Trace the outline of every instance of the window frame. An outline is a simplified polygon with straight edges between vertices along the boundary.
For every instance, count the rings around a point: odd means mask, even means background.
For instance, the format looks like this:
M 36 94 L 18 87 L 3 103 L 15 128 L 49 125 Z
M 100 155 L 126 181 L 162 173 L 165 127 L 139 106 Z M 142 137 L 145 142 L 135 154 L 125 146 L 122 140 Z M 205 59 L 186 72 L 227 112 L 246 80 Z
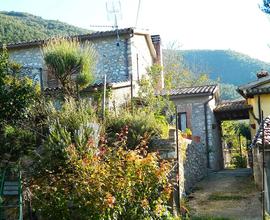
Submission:
M 188 127 L 187 118 L 187 112 L 179 112 L 177 113 L 178 115 L 178 123 L 177 121 L 178 125 L 178 129 L 182 131 L 185 131 L 183 130 L 182 129 L 183 125 L 182 124 L 181 115 L 185 115 L 185 129 L 189 128 Z

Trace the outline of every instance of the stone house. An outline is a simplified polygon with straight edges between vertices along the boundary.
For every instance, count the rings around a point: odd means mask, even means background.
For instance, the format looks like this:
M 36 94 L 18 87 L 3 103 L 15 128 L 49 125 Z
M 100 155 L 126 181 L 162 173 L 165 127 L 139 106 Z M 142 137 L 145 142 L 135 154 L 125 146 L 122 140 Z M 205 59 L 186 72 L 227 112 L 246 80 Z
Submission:
M 128 28 L 115 31 L 96 32 L 88 34 L 75 36 L 71 36 L 71 38 L 76 38 L 83 43 L 87 41 L 91 42 L 98 55 L 95 71 L 95 86 L 101 86 L 103 83 L 103 78 L 106 73 L 107 79 L 107 83 L 109 83 L 112 89 L 112 94 L 111 101 L 121 104 L 137 94 L 139 86 L 138 82 L 146 72 L 147 68 L 157 63 L 162 65 L 161 39 L 159 35 L 155 35 L 151 36 L 148 32 L 142 31 L 132 28 Z M 42 54 L 42 48 L 46 41 L 47 40 L 32 40 L 34 41 L 26 42 L 12 43 L 7 45 L 7 48 L 10 54 L 11 59 L 23 65 L 22 74 L 26 74 L 40 83 L 43 90 L 51 89 L 59 86 L 56 80 L 46 69 Z M 163 84 L 161 81 L 161 87 Z
M 204 177 L 207 173 L 207 169 L 214 170 L 219 170 L 223 168 L 223 160 L 221 144 L 221 133 L 220 124 L 216 120 L 214 110 L 219 102 L 219 90 L 217 85 L 207 85 L 205 86 L 198 86 L 174 89 L 167 91 L 162 91 L 162 95 L 169 95 L 171 100 L 175 104 L 178 118 L 177 122 L 179 130 L 183 132 L 188 128 L 192 131 L 193 144 L 187 152 L 194 158 L 189 160 L 191 164 L 185 166 L 196 167 L 198 169 L 197 173 L 200 174 L 197 179 Z

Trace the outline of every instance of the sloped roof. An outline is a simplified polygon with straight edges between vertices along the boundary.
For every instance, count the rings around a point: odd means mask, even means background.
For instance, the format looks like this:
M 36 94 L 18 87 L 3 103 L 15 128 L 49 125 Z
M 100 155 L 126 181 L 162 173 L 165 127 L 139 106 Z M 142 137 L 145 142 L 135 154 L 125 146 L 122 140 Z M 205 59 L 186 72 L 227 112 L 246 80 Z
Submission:
M 270 93 L 270 85 L 265 87 L 260 87 L 266 84 L 270 83 L 270 76 L 265 76 L 267 77 L 260 78 L 255 81 L 249 83 L 238 87 L 237 91 L 244 97 L 246 98 L 251 97 L 256 94 L 266 94 Z
M 237 100 L 235 101 L 231 101 L 221 102 L 214 110 L 214 112 L 227 112 L 231 111 L 242 110 L 251 109 L 252 107 L 252 106 L 247 104 L 246 100 Z
M 258 129 L 256 134 L 252 142 L 251 147 L 254 147 L 258 145 L 261 146 L 263 142 L 263 128 L 264 130 L 264 143 L 266 146 L 270 146 L 270 116 L 269 116 L 265 118 L 265 119 L 260 125 L 259 129 Z
M 217 89 L 218 86 L 216 85 L 206 85 L 204 86 L 198 86 L 188 87 L 178 88 L 170 90 L 162 90 L 159 95 L 163 95 L 178 96 L 194 96 L 209 95 L 213 95 Z
M 115 89 L 120 88 L 130 87 L 131 86 L 130 81 L 118 81 L 116 82 L 107 82 L 106 87 L 109 88 Z M 81 91 L 84 92 L 92 91 L 99 88 L 100 88 L 104 86 L 104 83 L 102 82 L 97 82 L 95 83 L 90 85 Z M 44 92 L 47 93 L 60 92 L 62 91 L 62 87 L 60 86 L 56 86 L 58 87 L 48 87 L 44 89 Z
M 150 52 L 153 58 L 156 59 L 157 54 L 153 44 L 159 37 L 160 40 L 160 35 L 153 35 L 153 38 L 151 38 L 150 34 L 146 31 L 141 30 L 133 28 L 125 28 L 123 29 L 122 29 L 107 31 L 91 32 L 93 33 L 79 35 L 65 36 L 67 38 L 76 38 L 81 41 L 92 40 L 105 37 L 117 36 L 117 35 L 121 36 L 125 35 L 127 36 L 140 35 L 144 35 L 146 39 Z M 39 47 L 43 45 L 51 39 L 53 38 L 52 36 L 52 38 L 44 39 L 35 39 L 30 41 L 18 42 L 10 43 L 6 45 L 7 49 L 18 49 L 35 47 Z M 0 45 L 1 49 L 3 45 Z
M 252 106 L 248 105 L 246 101 L 247 100 L 236 100 L 234 101 L 230 101 L 222 102 L 218 105 L 216 107 L 214 110 L 214 112 L 218 120 L 223 120 L 221 121 L 228 120 L 236 120 L 249 119 L 249 110 L 252 109 Z

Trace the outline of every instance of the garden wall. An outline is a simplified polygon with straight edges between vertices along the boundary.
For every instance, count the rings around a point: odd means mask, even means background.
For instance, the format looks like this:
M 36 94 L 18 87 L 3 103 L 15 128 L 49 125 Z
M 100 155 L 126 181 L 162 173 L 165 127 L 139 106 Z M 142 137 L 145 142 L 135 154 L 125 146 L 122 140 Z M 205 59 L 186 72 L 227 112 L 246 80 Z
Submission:
M 186 139 L 179 135 L 179 172 L 178 177 L 179 175 L 179 189 L 180 195 L 184 195 L 190 192 L 195 183 L 196 183 L 206 176 L 208 171 L 207 168 L 207 160 L 204 148 L 202 143 L 197 140 L 192 140 Z M 160 155 L 162 159 L 170 160 L 176 162 L 177 158 L 177 154 L 176 135 L 175 129 L 170 129 L 169 139 L 163 140 L 156 140 L 152 143 L 154 147 L 153 150 L 159 151 Z M 177 168 L 173 176 L 171 177 L 175 177 L 177 173 Z

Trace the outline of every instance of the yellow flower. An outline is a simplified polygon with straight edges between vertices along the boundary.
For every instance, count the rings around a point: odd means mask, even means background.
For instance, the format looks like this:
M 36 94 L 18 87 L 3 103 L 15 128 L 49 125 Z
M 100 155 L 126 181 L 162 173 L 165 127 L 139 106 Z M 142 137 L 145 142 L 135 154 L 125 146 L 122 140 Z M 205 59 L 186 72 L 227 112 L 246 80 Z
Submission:
M 162 210 L 163 208 L 161 203 L 158 203 L 155 208 L 155 213 L 160 216 L 162 214 Z
M 149 203 L 147 199 L 143 199 L 141 202 L 141 206 L 144 208 L 148 208 L 149 207 Z
M 137 154 L 133 151 L 132 151 L 128 153 L 126 160 L 129 161 L 135 161 L 137 158 Z

